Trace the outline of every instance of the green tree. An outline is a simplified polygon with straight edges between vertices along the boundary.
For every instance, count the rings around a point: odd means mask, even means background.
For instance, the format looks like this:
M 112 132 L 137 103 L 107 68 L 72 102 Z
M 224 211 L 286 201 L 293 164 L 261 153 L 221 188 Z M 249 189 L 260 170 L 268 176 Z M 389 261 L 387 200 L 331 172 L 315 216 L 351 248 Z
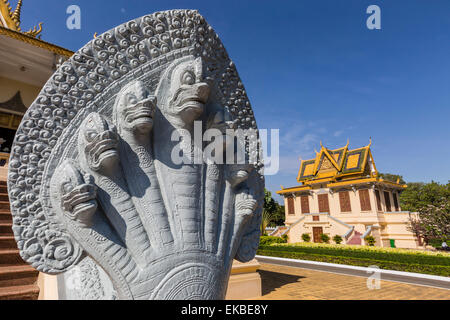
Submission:
M 311 240 L 311 238 L 309 234 L 308 233 L 304 233 L 303 235 L 302 233 L 302 238 L 304 242 L 310 242 Z
M 450 205 L 448 201 L 446 202 L 442 202 L 437 205 L 429 205 L 422 207 L 417 218 L 410 218 L 410 230 L 418 236 L 423 238 L 426 243 L 447 241 L 450 239 Z
M 433 181 L 430 183 L 425 183 L 421 182 L 415 183 L 408 183 L 408 187 L 401 193 L 400 198 L 400 202 L 403 210 L 407 211 L 416 212 L 420 212 L 421 210 L 429 205 L 437 205 L 443 202 L 450 202 L 450 182 L 445 185 Z
M 269 228 L 270 223 L 271 223 L 273 218 L 273 214 L 270 212 L 264 209 L 262 213 L 261 226 L 261 235 L 264 236 L 266 232 L 265 231 L 268 226 Z
M 333 241 L 337 244 L 338 244 L 342 243 L 343 239 L 340 235 L 336 235 L 333 237 Z
M 445 185 L 433 181 L 430 183 L 408 183 L 408 188 L 405 189 L 400 196 L 400 202 L 403 210 L 407 211 L 418 212 L 418 217 L 411 217 L 409 228 L 416 236 L 423 238 L 426 243 L 442 241 L 450 238 L 450 182 Z
M 273 224 L 276 226 L 281 226 L 285 224 L 285 206 L 284 206 L 277 204 L 277 210 L 274 212 L 273 217 Z
M 370 246 L 374 246 L 376 241 L 374 237 L 370 235 L 368 236 L 366 236 L 364 240 L 365 240 L 366 243 Z
M 271 192 L 266 189 L 265 188 L 264 209 L 267 211 L 273 213 L 277 210 L 278 203 L 273 199 Z
M 330 237 L 326 234 L 321 234 L 320 237 L 322 241 L 322 242 L 327 243 L 329 243 L 330 239 Z
M 264 210 L 268 212 L 270 214 L 271 218 L 269 223 L 268 226 L 271 227 L 279 226 L 284 225 L 285 217 L 285 215 L 284 206 L 279 205 L 273 198 L 271 192 L 266 189 L 265 188 L 264 209 Z
M 304 233 L 303 235 L 302 233 L 302 238 L 304 242 L 310 242 L 311 240 L 311 238 L 309 234 L 308 233 Z

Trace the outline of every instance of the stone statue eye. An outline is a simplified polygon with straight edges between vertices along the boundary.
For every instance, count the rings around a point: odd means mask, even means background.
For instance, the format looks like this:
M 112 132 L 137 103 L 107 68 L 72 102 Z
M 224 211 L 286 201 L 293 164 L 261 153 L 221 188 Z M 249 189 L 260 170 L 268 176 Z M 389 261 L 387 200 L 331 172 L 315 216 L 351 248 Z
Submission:
M 128 103 L 131 104 L 137 104 L 138 102 L 137 98 L 133 95 L 131 96 L 129 96 L 128 99 Z
M 97 132 L 93 130 L 90 130 L 86 131 L 85 135 L 86 139 L 88 142 L 92 142 L 96 137 L 97 136 Z
M 182 84 L 187 85 L 191 85 L 195 84 L 195 75 L 190 71 L 186 71 L 183 75 L 181 80 Z
M 67 182 L 63 184 L 62 188 L 65 194 L 66 193 L 67 193 L 73 190 L 74 187 L 73 187 L 72 183 L 68 182 Z

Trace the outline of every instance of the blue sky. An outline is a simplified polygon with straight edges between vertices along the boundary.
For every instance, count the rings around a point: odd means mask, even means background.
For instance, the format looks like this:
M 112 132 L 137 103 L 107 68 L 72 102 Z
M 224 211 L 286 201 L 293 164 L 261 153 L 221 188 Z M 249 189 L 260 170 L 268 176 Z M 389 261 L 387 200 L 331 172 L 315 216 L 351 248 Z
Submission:
M 299 158 L 307 159 L 314 157 L 314 148 L 319 149 L 321 139 L 328 148 L 342 147 L 350 138 L 350 149 L 367 145 L 371 136 L 373 140 L 372 150 L 378 171 L 402 174 L 407 181 L 437 181 L 445 183 L 450 179 L 450 129 L 450 0 L 407 0 L 385 1 L 343 0 L 251 1 L 239 0 L 216 1 L 130 0 L 126 1 L 74 0 L 25 0 L 22 15 L 22 30 L 44 21 L 42 39 L 75 51 L 90 40 L 95 32 L 101 33 L 131 19 L 156 11 L 178 8 L 198 9 L 218 33 L 237 67 L 251 101 L 259 128 L 280 129 L 280 171 L 276 176 L 267 176 L 266 187 L 273 192 L 283 187 L 297 186 L 296 176 L 300 163 Z M 81 30 L 67 30 L 66 25 L 66 8 L 72 4 L 80 5 L 82 15 Z M 374 3 L 381 8 L 381 30 L 368 30 L 366 8 Z

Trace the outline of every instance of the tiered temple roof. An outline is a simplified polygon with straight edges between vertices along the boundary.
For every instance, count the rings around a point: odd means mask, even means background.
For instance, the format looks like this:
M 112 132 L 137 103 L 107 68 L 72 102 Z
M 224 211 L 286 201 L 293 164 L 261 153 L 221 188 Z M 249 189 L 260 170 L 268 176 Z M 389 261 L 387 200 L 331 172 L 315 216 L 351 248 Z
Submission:
M 379 173 L 376 168 L 370 147 L 371 147 L 372 141 L 368 145 L 357 149 L 349 150 L 349 143 L 344 147 L 336 149 L 327 149 L 321 142 L 321 151 L 316 152 L 316 158 L 301 161 L 300 169 L 296 180 L 302 185 L 296 187 L 288 188 L 284 188 L 276 193 L 283 194 L 312 189 L 312 186 L 319 184 L 328 187 L 342 187 L 342 186 L 373 182 L 390 184 L 392 187 L 405 188 L 406 186 L 396 182 L 386 181 L 379 177 Z
M 378 172 L 377 172 L 370 149 L 371 144 L 365 147 L 352 150 L 348 150 L 348 144 L 344 147 L 333 150 L 328 149 L 321 144 L 321 151 L 316 153 L 315 159 L 307 160 L 302 161 L 297 178 L 298 182 L 308 183 L 317 180 L 328 180 L 341 179 L 350 176 L 359 176 L 363 175 L 376 176 Z

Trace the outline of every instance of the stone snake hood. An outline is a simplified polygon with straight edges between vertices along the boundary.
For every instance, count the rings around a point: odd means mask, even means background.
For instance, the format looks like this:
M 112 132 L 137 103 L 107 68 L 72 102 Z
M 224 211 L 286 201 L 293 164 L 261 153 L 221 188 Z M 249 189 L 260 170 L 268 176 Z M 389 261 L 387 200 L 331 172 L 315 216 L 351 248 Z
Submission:
M 107 273 L 120 299 L 224 299 L 233 259 L 245 262 L 254 258 L 259 242 L 261 216 L 264 199 L 264 180 L 257 126 L 243 85 L 218 36 L 196 10 L 171 10 L 144 16 L 121 25 L 93 39 L 58 68 L 24 116 L 13 145 L 9 167 L 8 186 L 15 237 L 23 259 L 40 271 L 51 274 L 63 273 L 88 257 Z M 224 164 L 205 161 L 201 163 L 173 163 L 171 155 L 178 142 L 172 140 L 174 133 L 183 132 L 194 134 L 196 122 L 201 122 L 203 132 L 213 128 L 226 138 L 231 128 L 254 132 L 245 149 L 245 158 L 257 160 L 238 164 Z

